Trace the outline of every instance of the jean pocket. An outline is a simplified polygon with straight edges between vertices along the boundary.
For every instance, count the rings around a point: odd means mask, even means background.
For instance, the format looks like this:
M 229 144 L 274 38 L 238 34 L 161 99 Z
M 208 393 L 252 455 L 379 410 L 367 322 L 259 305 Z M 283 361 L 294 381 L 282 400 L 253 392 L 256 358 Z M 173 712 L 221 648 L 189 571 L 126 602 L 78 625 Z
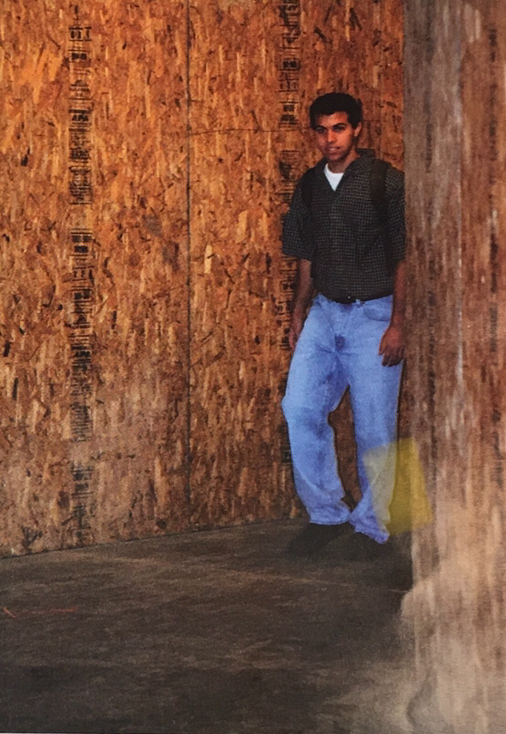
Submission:
M 364 314 L 369 318 L 373 320 L 380 321 L 389 322 L 391 318 L 393 301 L 392 296 L 388 296 L 386 297 L 364 302 L 363 309 Z

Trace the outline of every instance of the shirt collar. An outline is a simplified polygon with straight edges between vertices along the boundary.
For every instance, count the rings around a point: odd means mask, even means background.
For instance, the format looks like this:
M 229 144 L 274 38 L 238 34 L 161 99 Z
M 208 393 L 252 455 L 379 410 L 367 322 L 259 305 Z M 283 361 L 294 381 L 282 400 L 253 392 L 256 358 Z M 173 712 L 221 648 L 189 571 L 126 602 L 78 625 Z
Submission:
M 348 165 L 343 173 L 347 176 L 355 172 L 366 170 L 368 166 L 370 166 L 372 160 L 375 158 L 374 151 L 367 149 L 360 148 L 356 150 L 361 154 L 357 158 Z M 322 176 L 326 176 L 324 170 L 327 161 L 323 157 L 316 165 L 317 173 Z

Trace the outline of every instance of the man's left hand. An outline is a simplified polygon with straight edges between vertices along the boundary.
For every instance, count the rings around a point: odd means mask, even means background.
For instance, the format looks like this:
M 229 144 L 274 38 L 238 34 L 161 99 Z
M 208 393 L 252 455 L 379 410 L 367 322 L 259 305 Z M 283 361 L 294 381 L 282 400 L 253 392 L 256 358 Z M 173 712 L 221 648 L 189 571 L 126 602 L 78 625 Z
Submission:
M 379 350 L 379 354 L 383 356 L 382 364 L 385 366 L 394 366 L 400 363 L 404 357 L 405 347 L 403 331 L 400 327 L 390 325 L 384 334 L 381 340 Z

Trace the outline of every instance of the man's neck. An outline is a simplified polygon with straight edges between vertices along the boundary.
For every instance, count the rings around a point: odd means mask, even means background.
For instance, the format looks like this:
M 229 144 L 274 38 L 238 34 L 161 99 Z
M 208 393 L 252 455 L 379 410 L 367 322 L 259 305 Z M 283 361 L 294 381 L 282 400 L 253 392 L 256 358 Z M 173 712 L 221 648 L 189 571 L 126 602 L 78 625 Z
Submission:
M 328 168 L 333 173 L 343 173 L 348 166 L 355 160 L 359 157 L 359 153 L 358 153 L 356 148 L 354 148 L 343 161 L 327 162 Z

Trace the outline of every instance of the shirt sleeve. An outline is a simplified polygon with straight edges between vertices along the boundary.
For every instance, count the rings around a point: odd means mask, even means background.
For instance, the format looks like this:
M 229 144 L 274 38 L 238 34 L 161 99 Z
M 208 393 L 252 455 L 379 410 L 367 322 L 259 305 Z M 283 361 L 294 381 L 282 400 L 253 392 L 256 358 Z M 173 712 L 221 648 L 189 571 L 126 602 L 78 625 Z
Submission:
M 310 212 L 302 199 L 300 183 L 295 190 L 290 206 L 289 210 L 284 220 L 282 240 L 282 251 L 284 255 L 312 261 L 314 249 L 314 243 Z
M 405 207 L 404 176 L 403 172 L 397 169 L 391 168 L 387 176 L 386 185 L 386 190 L 388 206 L 388 230 L 390 249 L 392 258 L 396 264 L 405 258 L 406 250 L 405 219 Z

